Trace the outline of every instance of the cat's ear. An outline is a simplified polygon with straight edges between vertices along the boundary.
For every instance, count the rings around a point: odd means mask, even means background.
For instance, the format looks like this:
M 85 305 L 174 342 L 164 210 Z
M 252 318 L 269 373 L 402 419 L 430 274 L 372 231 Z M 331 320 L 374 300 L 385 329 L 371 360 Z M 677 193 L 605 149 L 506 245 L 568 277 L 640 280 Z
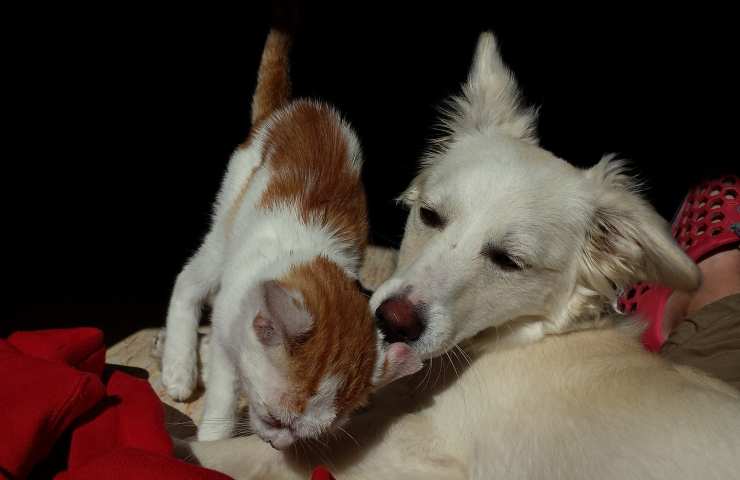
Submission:
M 298 337 L 308 332 L 312 326 L 312 318 L 305 306 L 301 292 L 290 288 L 278 281 L 271 280 L 263 283 L 262 287 L 266 309 L 265 314 L 260 313 L 255 317 L 253 325 L 258 338 L 264 345 L 275 345 L 284 342 L 289 339 Z
M 405 343 L 398 342 L 392 344 L 387 347 L 381 360 L 381 366 L 380 374 L 374 380 L 375 387 L 380 387 L 406 376 L 411 375 L 419 371 L 423 366 L 421 359 L 415 351 Z

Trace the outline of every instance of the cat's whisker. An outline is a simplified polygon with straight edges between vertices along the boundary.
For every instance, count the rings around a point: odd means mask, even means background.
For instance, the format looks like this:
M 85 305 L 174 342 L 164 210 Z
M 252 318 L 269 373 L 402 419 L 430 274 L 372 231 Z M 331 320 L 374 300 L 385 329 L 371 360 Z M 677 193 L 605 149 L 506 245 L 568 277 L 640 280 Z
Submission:
M 233 419 L 223 418 L 208 418 L 206 419 L 201 419 L 197 424 L 197 425 L 206 424 L 231 424 L 233 423 Z M 190 424 L 186 422 L 182 423 L 185 425 L 189 425 Z
M 235 432 L 239 435 L 246 436 L 251 435 L 255 433 L 253 429 L 251 428 L 251 424 L 245 419 L 239 419 L 236 424 L 235 428 Z
M 195 422 L 191 421 L 169 421 L 164 423 L 167 425 L 170 426 L 180 426 L 195 425 Z
M 310 461 L 312 461 L 316 456 L 315 450 L 313 449 L 311 444 L 309 440 L 305 440 L 301 442 L 304 448 L 307 453 L 306 458 Z
M 312 440 L 320 443 L 325 449 L 324 451 L 316 445 L 317 449 L 316 453 L 323 464 L 329 467 L 330 470 L 336 470 L 334 465 L 332 461 L 325 455 L 325 451 L 329 450 L 329 446 L 324 442 L 317 437 Z
M 317 437 L 313 439 L 324 447 L 328 449 L 329 447 L 327 443 L 323 441 L 322 441 L 320 437 Z
M 353 436 L 346 430 L 342 427 L 341 426 L 337 426 L 340 432 L 341 431 L 342 432 L 348 437 L 356 444 L 359 449 L 360 445 L 360 444 L 354 436 Z
M 303 441 L 298 440 L 300 441 L 294 442 L 294 444 L 293 445 L 296 451 L 296 455 L 301 459 L 305 459 L 308 458 L 308 454 L 306 452 L 306 448 Z

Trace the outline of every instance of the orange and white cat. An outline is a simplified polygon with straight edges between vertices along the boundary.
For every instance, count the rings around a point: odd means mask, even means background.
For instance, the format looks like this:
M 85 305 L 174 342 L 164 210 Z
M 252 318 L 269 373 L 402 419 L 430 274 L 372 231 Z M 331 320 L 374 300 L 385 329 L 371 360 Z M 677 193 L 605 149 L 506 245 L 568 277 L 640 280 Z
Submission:
M 248 396 L 251 427 L 263 439 L 281 450 L 301 438 L 313 438 L 345 420 L 352 411 L 365 404 L 373 388 L 421 369 L 421 361 L 406 344 L 384 345 L 368 307 L 368 299 L 357 288 L 357 274 L 367 235 L 366 204 L 360 176 L 362 157 L 356 134 L 332 107 L 312 100 L 291 101 L 287 54 L 291 38 L 286 33 L 273 29 L 266 42 L 252 106 L 252 128 L 248 141 L 234 152 L 216 202 L 212 227 L 195 256 L 191 258 L 177 278 L 167 317 L 162 379 L 170 396 L 181 401 L 192 395 L 197 379 L 197 323 L 202 304 L 210 298 L 213 308 L 204 412 L 198 432 L 199 440 L 225 439 L 233 435 L 240 384 Z

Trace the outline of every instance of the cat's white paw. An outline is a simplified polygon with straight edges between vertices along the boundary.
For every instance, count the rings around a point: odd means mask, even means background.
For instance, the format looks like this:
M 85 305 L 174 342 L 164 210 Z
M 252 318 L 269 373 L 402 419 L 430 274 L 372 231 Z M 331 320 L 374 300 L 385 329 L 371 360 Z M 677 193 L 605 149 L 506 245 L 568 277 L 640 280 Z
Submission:
M 183 358 L 174 360 L 165 355 L 163 360 L 162 377 L 162 382 L 169 396 L 177 401 L 185 401 L 192 395 L 195 389 L 197 381 L 197 367 L 195 355 L 190 356 L 190 358 Z
M 233 423 L 221 419 L 215 420 L 203 419 L 201 424 L 198 429 L 197 434 L 197 441 L 211 441 L 227 439 L 231 437 L 233 432 Z

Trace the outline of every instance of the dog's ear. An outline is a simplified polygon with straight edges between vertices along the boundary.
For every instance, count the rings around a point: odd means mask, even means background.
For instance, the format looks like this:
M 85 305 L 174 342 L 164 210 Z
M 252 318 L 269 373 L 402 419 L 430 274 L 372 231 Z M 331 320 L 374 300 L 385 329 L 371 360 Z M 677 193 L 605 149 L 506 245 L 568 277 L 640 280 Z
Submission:
M 536 110 L 521 106 L 519 89 L 513 76 L 504 64 L 498 51 L 494 35 L 490 32 L 485 32 L 480 35 L 468 80 L 463 86 L 462 95 L 452 99 L 452 109 L 444 125 L 455 134 L 473 130 L 483 131 L 492 128 L 509 135 L 536 144 Z
M 590 287 L 609 298 L 614 298 L 615 287 L 623 288 L 638 281 L 654 282 L 679 290 L 690 291 L 696 289 L 700 282 L 700 273 L 697 266 L 678 246 L 670 234 L 668 223 L 638 194 L 636 182 L 625 172 L 625 162 L 606 157 L 585 173 L 587 178 L 594 183 L 596 197 L 594 215 L 582 257 L 582 270 Z

